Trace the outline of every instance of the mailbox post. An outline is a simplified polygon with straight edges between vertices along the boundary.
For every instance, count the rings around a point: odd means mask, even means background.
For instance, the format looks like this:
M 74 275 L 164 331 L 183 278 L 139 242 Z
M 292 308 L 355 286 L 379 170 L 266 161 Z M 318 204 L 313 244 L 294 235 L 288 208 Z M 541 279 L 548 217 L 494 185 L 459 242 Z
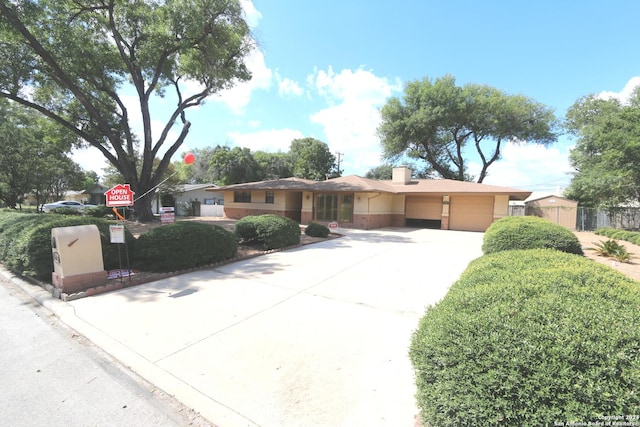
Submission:
M 54 270 L 52 274 L 52 284 L 66 294 L 76 292 L 92 287 L 103 285 L 107 282 L 107 273 L 104 268 L 100 235 L 97 225 L 82 225 L 78 226 L 51 228 L 51 241 Z

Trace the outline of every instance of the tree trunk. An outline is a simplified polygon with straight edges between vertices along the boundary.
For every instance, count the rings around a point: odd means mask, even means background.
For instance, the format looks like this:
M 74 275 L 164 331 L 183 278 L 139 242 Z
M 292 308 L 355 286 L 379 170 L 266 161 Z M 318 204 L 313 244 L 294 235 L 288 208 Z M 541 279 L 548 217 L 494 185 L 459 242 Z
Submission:
M 153 195 L 156 194 L 152 192 L 134 202 L 134 208 L 136 215 L 136 220 L 139 222 L 149 222 L 157 220 L 152 211 L 152 207 Z

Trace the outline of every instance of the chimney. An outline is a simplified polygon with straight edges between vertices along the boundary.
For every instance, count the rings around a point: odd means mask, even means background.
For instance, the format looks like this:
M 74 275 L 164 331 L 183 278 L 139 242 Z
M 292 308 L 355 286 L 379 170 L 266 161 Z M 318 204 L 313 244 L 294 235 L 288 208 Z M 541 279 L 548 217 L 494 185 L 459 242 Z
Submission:
M 411 182 L 412 170 L 405 166 L 400 166 L 393 168 L 392 173 L 392 185 L 405 185 Z

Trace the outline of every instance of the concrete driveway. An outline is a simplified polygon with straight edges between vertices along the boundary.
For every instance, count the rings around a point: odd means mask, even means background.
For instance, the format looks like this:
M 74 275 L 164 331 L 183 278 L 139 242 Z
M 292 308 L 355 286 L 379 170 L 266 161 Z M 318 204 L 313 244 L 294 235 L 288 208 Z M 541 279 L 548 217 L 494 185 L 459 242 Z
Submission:
M 427 305 L 439 301 L 471 260 L 481 255 L 482 233 L 397 228 L 371 231 L 344 230 L 345 237 L 255 258 L 204 271 L 195 272 L 68 303 L 71 309 L 61 314 L 64 320 L 147 379 L 221 427 L 248 426 L 413 426 L 415 414 L 413 373 L 408 358 L 409 339 Z

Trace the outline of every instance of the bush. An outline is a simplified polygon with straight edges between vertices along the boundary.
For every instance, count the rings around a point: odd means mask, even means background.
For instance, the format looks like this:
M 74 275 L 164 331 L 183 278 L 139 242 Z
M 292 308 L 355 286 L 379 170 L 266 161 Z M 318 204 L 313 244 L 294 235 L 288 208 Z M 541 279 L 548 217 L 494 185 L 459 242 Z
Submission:
M 599 242 L 594 244 L 595 248 L 588 248 L 594 250 L 597 254 L 601 256 L 613 258 L 620 262 L 629 262 L 633 257 L 626 249 L 626 248 L 613 239 L 608 240 Z
M 640 380 L 640 284 L 605 266 L 579 256 L 543 249 L 502 252 L 485 256 L 472 262 L 440 303 L 428 309 L 412 338 L 410 356 L 416 374 L 417 400 L 425 426 L 543 426 L 561 422 L 598 422 L 600 416 L 610 414 L 635 414 L 640 406 L 640 394 L 636 391 Z
M 580 242 L 574 233 L 564 227 L 541 218 L 530 216 L 522 217 L 505 217 L 493 223 L 485 232 L 482 249 L 485 254 L 494 253 L 507 250 L 545 248 L 555 249 L 564 252 L 582 255 L 583 253 Z
M 107 207 L 106 205 L 98 205 L 98 206 L 86 208 L 85 213 L 87 216 L 99 218 L 112 219 L 117 219 L 111 207 Z
M 624 240 L 637 245 L 640 245 L 640 233 L 631 231 L 617 229 L 609 227 L 603 227 L 596 230 L 595 233 L 596 235 L 600 235 L 615 239 Z
M 110 243 L 109 225 L 114 223 L 102 219 L 86 217 L 33 214 L 23 215 L 10 215 L 8 219 L 5 213 L 0 218 L 0 258 L 8 269 L 17 274 L 34 277 L 40 280 L 50 280 L 53 269 L 53 263 L 51 243 L 51 228 L 81 225 L 94 224 L 98 227 L 100 235 L 103 259 L 105 270 L 119 268 L 118 245 Z M 125 237 L 129 251 L 133 249 L 136 240 L 130 232 L 126 230 Z M 125 253 L 121 253 L 123 265 L 126 261 Z
M 267 250 L 284 248 L 300 244 L 300 239 L 301 233 L 299 224 L 295 221 L 289 218 L 271 214 L 256 216 L 248 216 L 243 218 L 236 223 L 234 231 L 237 238 L 248 243 L 256 243 L 260 244 Z
M 256 225 L 257 221 L 256 220 L 257 216 L 246 216 L 236 222 L 234 229 L 234 233 L 237 239 L 242 241 L 246 243 L 255 243 L 258 239 L 258 235 Z
M 65 207 L 61 207 L 50 210 L 49 213 L 61 215 L 74 216 L 81 216 L 84 214 L 80 209 Z
M 141 235 L 136 243 L 136 251 L 134 259 L 136 267 L 144 271 L 167 272 L 188 269 L 207 265 L 234 257 L 237 252 L 237 243 L 232 233 L 217 225 L 183 221 L 161 226 Z
M 326 238 L 330 233 L 330 229 L 325 226 L 320 224 L 314 223 L 310 223 L 305 229 L 305 234 L 309 236 L 315 237 L 319 237 Z

